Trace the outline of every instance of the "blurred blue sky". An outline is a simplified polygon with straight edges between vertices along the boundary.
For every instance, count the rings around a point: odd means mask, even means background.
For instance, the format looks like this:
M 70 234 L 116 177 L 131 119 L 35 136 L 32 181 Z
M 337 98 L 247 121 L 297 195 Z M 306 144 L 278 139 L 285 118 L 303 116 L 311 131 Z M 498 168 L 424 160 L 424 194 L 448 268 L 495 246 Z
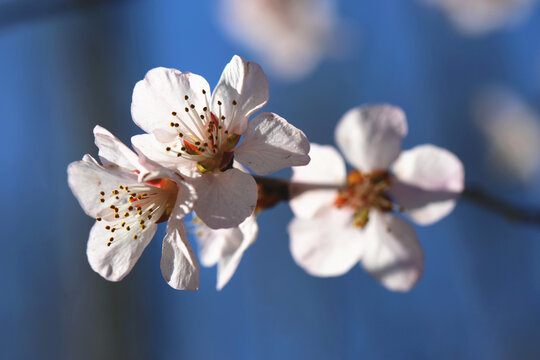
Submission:
M 60 1 L 0 0 L 0 108 L 3 114 L 2 175 L 2 221 L 5 230 L 0 258 L 2 295 L 0 299 L 0 359 L 275 359 L 540 359 L 540 229 L 509 222 L 462 200 L 450 216 L 430 228 L 416 228 L 425 251 L 425 276 L 411 293 L 397 295 L 384 289 L 359 267 L 340 278 L 322 279 L 309 276 L 293 262 L 289 252 L 286 226 L 292 214 L 285 204 L 259 215 L 260 233 L 257 243 L 248 250 L 235 276 L 222 292 L 215 292 L 215 268 L 202 269 L 199 292 L 181 292 L 170 289 L 160 274 L 162 228 L 130 275 L 121 283 L 108 283 L 92 271 L 86 261 L 85 246 L 92 219 L 85 216 L 67 186 L 66 166 L 87 153 L 96 155 L 91 129 L 99 123 L 125 141 L 141 131 L 130 121 L 130 105 L 133 86 L 152 67 L 163 66 L 201 74 L 214 86 L 224 66 L 235 53 L 259 62 L 253 53 L 225 36 L 217 21 L 217 1 L 120 1 L 78 8 L 93 1 L 61 1 L 70 5 L 47 14 L 47 7 Z M 510 88 L 540 112 L 540 5 L 524 23 L 480 37 L 468 38 L 456 31 L 442 13 L 415 0 L 339 0 L 338 10 L 350 23 L 351 55 L 344 59 L 325 60 L 308 78 L 291 84 L 269 74 L 271 99 L 265 109 L 279 114 L 306 133 L 312 142 L 333 144 L 333 129 L 340 116 L 351 107 L 368 102 L 388 102 L 401 106 L 408 115 L 409 131 L 404 147 L 431 142 L 455 152 L 465 164 L 467 181 L 518 204 L 540 205 L 540 181 L 521 186 L 496 176 L 485 164 L 485 142 L 471 119 L 472 97 L 486 85 L 499 84 Z M 8 20 L 4 9 L 25 8 L 27 13 L 39 3 L 38 15 Z M 286 178 L 288 170 L 277 174 Z

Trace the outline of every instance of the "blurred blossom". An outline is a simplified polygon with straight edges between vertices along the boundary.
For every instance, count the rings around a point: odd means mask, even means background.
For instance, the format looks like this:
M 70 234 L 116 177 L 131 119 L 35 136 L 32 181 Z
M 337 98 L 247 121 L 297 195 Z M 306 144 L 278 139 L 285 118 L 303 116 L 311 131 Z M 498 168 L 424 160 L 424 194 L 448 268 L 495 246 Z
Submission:
M 417 224 L 428 225 L 440 220 L 453 210 L 457 198 L 464 188 L 464 171 L 462 163 L 454 154 L 432 145 L 422 145 L 407 151 L 401 151 L 402 140 L 407 135 L 407 123 L 402 109 L 387 105 L 355 108 L 345 114 L 338 124 L 335 133 L 335 140 L 345 158 L 355 169 L 347 174 L 343 159 L 334 147 L 312 144 L 310 155 L 312 160 L 306 167 L 293 167 L 291 208 L 296 216 L 289 226 L 291 252 L 296 262 L 309 273 L 315 276 L 337 276 L 346 273 L 355 265 L 360 262 L 367 271 L 389 289 L 395 291 L 409 291 L 419 279 L 423 270 L 423 251 L 412 226 L 395 212 L 403 212 Z
M 311 72 L 330 49 L 331 41 L 336 35 L 338 19 L 336 13 L 333 0 L 222 0 L 220 20 L 227 31 L 261 57 L 263 63 L 279 76 L 288 80 L 301 78 Z
M 268 79 L 259 65 L 235 55 L 225 68 L 217 85 L 212 94 L 206 80 L 199 75 L 174 69 L 158 68 L 149 71 L 144 80 L 138 82 L 133 91 L 132 114 L 135 123 L 149 134 L 134 136 L 132 140 L 135 148 L 149 158 L 162 165 L 184 174 L 196 189 L 198 198 L 193 208 L 197 215 L 211 229 L 236 227 L 254 212 L 257 200 L 257 184 L 251 175 L 233 167 L 233 159 L 247 166 L 258 175 L 266 175 L 286 167 L 303 165 L 309 162 L 309 143 L 304 133 L 276 114 L 267 112 L 261 113 L 248 122 L 251 116 L 262 108 L 268 102 Z
M 530 11 L 537 0 L 424 0 L 442 8 L 450 19 L 458 29 L 467 34 L 474 35 L 483 34 L 501 27 L 513 24 L 523 19 Z
M 109 281 L 120 281 L 129 273 L 154 235 L 159 222 L 168 221 L 167 232 L 163 242 L 163 250 L 161 264 L 162 275 L 172 288 L 197 290 L 199 281 L 199 268 L 197 260 L 187 239 L 182 218 L 192 210 L 195 197 L 194 189 L 177 175 L 137 155 L 104 128 L 96 126 L 94 130 L 95 140 L 103 166 L 88 154 L 83 159 L 68 166 L 68 179 L 69 185 L 84 211 L 97 220 L 90 232 L 87 250 L 88 259 L 92 269 Z
M 477 98 L 474 105 L 475 119 L 486 139 L 489 147 L 489 161 L 495 169 L 507 178 L 526 182 L 531 180 L 538 174 L 540 167 L 540 115 L 521 100 L 517 95 L 506 89 L 500 88 L 490 88 L 482 92 Z

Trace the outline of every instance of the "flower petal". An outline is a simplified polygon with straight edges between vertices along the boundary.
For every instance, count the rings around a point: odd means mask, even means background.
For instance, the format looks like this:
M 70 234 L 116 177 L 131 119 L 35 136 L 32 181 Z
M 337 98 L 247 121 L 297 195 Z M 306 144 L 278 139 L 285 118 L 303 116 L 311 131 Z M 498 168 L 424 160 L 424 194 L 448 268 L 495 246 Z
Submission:
M 114 241 L 110 242 L 110 246 L 107 245 L 111 236 L 110 231 L 105 229 L 103 222 L 96 222 L 90 232 L 89 240 L 87 246 L 87 255 L 89 263 L 93 270 L 109 281 L 120 281 L 129 273 L 154 235 L 156 230 L 156 225 L 153 223 L 149 223 L 145 230 L 138 232 L 136 240 L 132 238 L 132 234 L 125 231 L 119 231 L 114 234 Z
M 212 111 L 218 116 L 225 116 L 225 127 L 230 133 L 242 134 L 247 130 L 248 122 L 248 118 L 263 107 L 267 103 L 269 95 L 268 80 L 260 66 L 254 62 L 248 62 L 239 56 L 235 55 L 225 68 L 212 96 Z
M 278 170 L 288 167 L 305 165 L 309 163 L 309 142 L 303 132 L 290 124 L 284 119 L 273 113 L 262 113 L 256 117 L 250 122 L 241 144 L 235 150 L 237 161 L 249 167 L 256 173 L 260 175 L 267 175 Z
M 111 165 L 119 166 L 131 171 L 138 170 L 140 167 L 137 155 L 117 138 L 110 132 L 99 125 L 94 127 L 95 144 L 99 149 L 99 156 L 104 166 Z
M 188 176 L 193 176 L 197 173 L 196 162 L 179 157 L 166 151 L 164 145 L 155 139 L 154 135 L 150 134 L 142 134 L 131 137 L 131 141 L 135 150 L 141 157 L 141 161 L 144 165 L 149 166 L 148 162 L 146 160 L 148 159 L 155 163 L 170 169 L 177 170 L 182 174 Z
M 436 222 L 450 213 L 455 206 L 458 197 L 464 188 L 464 167 L 460 160 L 452 153 L 444 149 L 431 145 L 421 145 L 407 151 L 402 152 L 392 168 L 397 181 L 393 184 L 391 192 L 398 204 L 404 207 L 407 213 L 417 224 L 426 225 Z
M 368 242 L 362 261 L 363 267 L 383 285 L 391 291 L 409 291 L 421 277 L 423 270 L 423 251 L 412 226 L 404 220 L 390 213 L 384 214 L 378 211 L 371 211 L 369 221 L 366 227 L 366 238 Z
M 346 180 L 346 167 L 343 159 L 334 147 L 330 146 L 323 146 L 316 144 L 311 144 L 311 148 L 309 154 L 311 160 L 308 165 L 299 167 L 292 167 L 293 171 L 290 188 L 292 198 L 289 203 L 293 212 L 297 217 L 304 218 L 310 218 L 323 207 L 328 206 L 334 202 L 337 196 L 337 190 L 335 186 L 341 186 L 345 184 Z M 329 189 L 321 189 L 321 185 L 329 185 Z
M 256 205 L 258 195 L 256 183 L 252 176 L 237 169 L 230 169 L 222 173 L 204 175 L 192 182 L 195 187 L 199 198 L 195 205 L 195 211 L 202 221 L 212 229 L 225 228 L 229 228 L 237 226 L 253 213 Z
M 171 287 L 181 290 L 197 290 L 199 285 L 199 265 L 195 255 L 188 241 L 183 222 L 179 217 L 171 216 L 167 226 L 167 233 L 163 241 L 162 256 L 160 267 L 163 277 Z
M 321 210 L 311 219 L 294 218 L 288 227 L 290 238 L 290 251 L 296 263 L 311 275 L 320 277 L 337 276 L 344 274 L 360 261 L 367 240 L 363 231 L 352 225 L 352 210 L 346 209 L 340 209 L 330 206 Z
M 217 290 L 220 290 L 227 284 L 234 274 L 239 264 L 244 253 L 256 240 L 258 233 L 258 225 L 256 221 L 255 215 L 251 215 L 235 229 L 214 230 L 217 231 L 228 231 L 230 234 L 224 234 L 233 245 L 226 247 L 224 252 L 218 264 L 217 275 Z
M 100 192 L 104 189 L 115 189 L 120 185 L 128 185 L 137 184 L 137 176 L 123 171 L 117 168 L 105 168 L 100 165 L 90 155 L 85 155 L 82 161 L 73 162 L 68 167 L 68 183 L 73 193 L 86 214 L 95 218 L 99 216 L 99 213 L 110 205 L 99 200 L 101 199 Z
M 407 135 L 407 125 L 405 115 L 401 109 L 390 105 L 374 105 L 354 108 L 346 113 L 341 119 L 336 127 L 335 136 L 336 143 L 348 162 L 359 170 L 368 172 L 377 169 L 387 169 L 398 156 L 401 150 L 402 139 Z
M 189 124 L 193 122 L 191 110 L 186 113 L 185 109 L 193 105 L 196 110 L 202 113 L 203 106 L 208 108 L 210 92 L 210 87 L 204 78 L 198 75 L 173 69 L 159 67 L 150 70 L 143 80 L 139 81 L 134 88 L 131 107 L 131 111 L 134 122 L 147 133 L 154 133 L 164 141 L 177 135 L 177 131 L 170 127 L 170 122 L 180 122 Z

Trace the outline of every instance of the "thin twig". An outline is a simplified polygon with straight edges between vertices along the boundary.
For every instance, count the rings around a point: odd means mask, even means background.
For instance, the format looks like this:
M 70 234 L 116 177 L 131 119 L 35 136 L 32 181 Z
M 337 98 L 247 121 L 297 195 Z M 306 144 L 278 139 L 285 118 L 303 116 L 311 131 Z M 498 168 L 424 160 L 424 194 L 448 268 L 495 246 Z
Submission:
M 39 0 L 34 2 L 22 1 L 15 1 L 0 5 L 0 29 L 6 28 L 13 25 L 42 19 L 73 11 L 83 10 L 95 8 L 102 5 L 109 4 L 127 0 L 77 0 L 73 1 L 63 0 L 59 0 L 52 2 Z
M 477 204 L 510 220 L 531 224 L 540 225 L 540 208 L 528 208 L 515 205 L 503 200 L 494 197 L 477 187 L 467 187 L 462 194 L 463 198 Z
M 540 208 L 531 208 L 515 205 L 495 197 L 476 187 L 467 187 L 461 195 L 462 198 L 478 205 L 490 211 L 500 215 L 510 220 L 529 224 L 540 225 Z M 291 182 L 288 180 L 256 176 L 255 178 L 260 187 L 260 199 L 262 195 L 272 199 L 272 206 L 281 201 L 289 201 L 294 194 L 291 194 L 290 189 Z M 306 190 L 335 188 L 335 185 L 312 184 L 297 184 Z

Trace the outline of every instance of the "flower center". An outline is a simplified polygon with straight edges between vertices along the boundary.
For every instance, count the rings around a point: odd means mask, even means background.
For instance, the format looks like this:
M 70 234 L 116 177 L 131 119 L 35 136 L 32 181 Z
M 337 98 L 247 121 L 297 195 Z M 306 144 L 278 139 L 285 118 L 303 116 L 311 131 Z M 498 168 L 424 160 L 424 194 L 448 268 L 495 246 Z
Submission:
M 223 103 L 217 100 L 217 109 L 211 110 L 206 95 L 206 91 L 202 89 L 202 93 L 205 99 L 205 106 L 199 109 L 191 102 L 188 95 L 184 95 L 185 107 L 180 113 L 176 111 L 171 112 L 172 120 L 169 125 L 172 129 L 176 130 L 177 135 L 176 139 L 166 144 L 165 150 L 171 154 L 191 160 L 196 161 L 198 169 L 203 173 L 209 173 L 227 168 L 230 164 L 234 155 L 233 151 L 240 139 L 240 135 L 231 133 L 226 129 L 225 122 L 226 118 L 222 110 Z M 233 109 L 232 116 L 235 115 L 237 102 L 233 99 L 231 103 Z
M 128 236 L 135 240 L 139 237 L 140 233 L 145 230 L 148 224 L 166 221 L 172 212 L 176 199 L 178 188 L 175 182 L 167 179 L 156 179 L 143 184 L 121 185 L 114 189 L 101 190 L 99 194 L 99 201 L 109 206 L 101 210 L 96 219 L 98 221 L 103 221 L 104 228 L 112 234 L 108 239 L 107 246 L 110 246 L 114 240 L 115 235 Z
M 392 201 L 388 195 L 388 190 L 391 184 L 391 178 L 388 172 L 384 170 L 376 170 L 370 173 L 363 173 L 357 170 L 353 170 L 348 174 L 346 186 L 339 190 L 337 198 L 335 199 L 334 204 L 337 208 L 348 207 L 354 209 L 353 222 L 354 226 L 363 228 L 369 222 L 369 210 L 373 208 L 385 212 L 392 211 L 393 207 Z

